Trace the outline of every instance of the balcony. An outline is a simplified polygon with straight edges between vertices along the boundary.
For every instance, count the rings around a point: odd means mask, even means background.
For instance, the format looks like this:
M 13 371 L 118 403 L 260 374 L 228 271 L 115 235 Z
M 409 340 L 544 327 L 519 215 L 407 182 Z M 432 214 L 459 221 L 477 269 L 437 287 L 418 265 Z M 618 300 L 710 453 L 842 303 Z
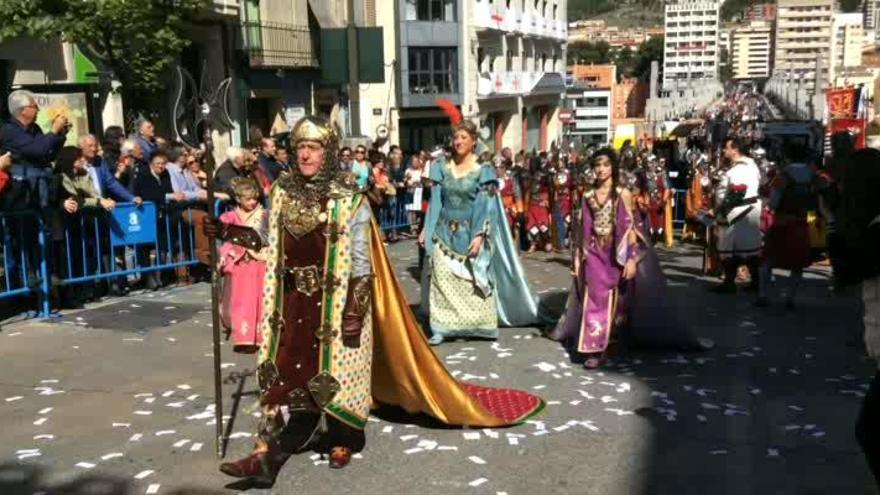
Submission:
M 241 22 L 243 44 L 242 49 L 247 53 L 251 67 L 258 68 L 296 68 L 319 67 L 315 39 L 307 26 L 267 22 Z
M 565 90 L 564 79 L 562 73 L 552 72 L 518 72 L 511 72 L 480 73 L 479 77 L 477 92 L 478 97 L 496 97 L 526 95 L 534 93 L 561 93 Z
M 473 2 L 473 23 L 479 30 L 495 30 L 510 34 L 518 34 L 553 38 L 560 41 L 567 41 L 568 34 L 567 23 L 561 20 L 546 18 L 533 9 L 527 8 L 523 11 L 519 11 L 513 8 L 508 8 L 488 2 Z

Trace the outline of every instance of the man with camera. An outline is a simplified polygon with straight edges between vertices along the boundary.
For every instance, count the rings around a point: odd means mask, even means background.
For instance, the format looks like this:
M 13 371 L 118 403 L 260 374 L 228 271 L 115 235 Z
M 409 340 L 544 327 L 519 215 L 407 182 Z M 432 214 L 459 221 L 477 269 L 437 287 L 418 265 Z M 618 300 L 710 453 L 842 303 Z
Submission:
M 13 161 L 10 175 L 17 187 L 6 197 L 14 203 L 3 202 L 13 207 L 37 206 L 44 209 L 49 203 L 49 183 L 52 172 L 52 163 L 64 144 L 70 124 L 65 116 L 59 114 L 52 122 L 50 132 L 46 135 L 36 122 L 39 109 L 34 93 L 25 90 L 15 90 L 8 96 L 8 107 L 11 117 L 10 121 L 0 129 L 0 149 L 11 152 Z

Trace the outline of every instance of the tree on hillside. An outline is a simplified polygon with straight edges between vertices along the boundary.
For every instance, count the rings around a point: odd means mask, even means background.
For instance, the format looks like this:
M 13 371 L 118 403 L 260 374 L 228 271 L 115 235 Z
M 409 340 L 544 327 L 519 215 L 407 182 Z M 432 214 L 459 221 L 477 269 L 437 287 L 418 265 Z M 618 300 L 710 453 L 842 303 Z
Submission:
M 625 48 L 618 51 L 615 57 L 615 63 L 619 77 L 624 77 L 628 78 L 634 76 L 636 58 L 636 54 L 631 50 Z
M 567 50 L 568 65 L 579 64 L 606 64 L 611 62 L 612 58 L 611 47 L 606 41 L 599 41 L 597 42 L 581 42 L 570 44 Z
M 193 20 L 200 10 L 209 6 L 209 0 L 1 0 L 0 5 L 0 41 L 18 37 L 30 37 L 43 40 L 61 39 L 76 45 L 113 78 L 122 82 L 124 88 L 148 92 L 156 92 L 162 89 L 164 79 L 180 53 L 190 42 L 185 36 L 188 23 Z
M 616 4 L 611 0 L 569 0 L 567 7 L 568 17 L 569 21 L 575 21 L 591 17 L 614 10 Z
M 636 54 L 635 67 L 633 71 L 633 76 L 643 81 L 649 81 L 651 70 L 651 61 L 657 60 L 661 69 L 663 65 L 665 38 L 660 36 L 649 39 L 641 44 Z

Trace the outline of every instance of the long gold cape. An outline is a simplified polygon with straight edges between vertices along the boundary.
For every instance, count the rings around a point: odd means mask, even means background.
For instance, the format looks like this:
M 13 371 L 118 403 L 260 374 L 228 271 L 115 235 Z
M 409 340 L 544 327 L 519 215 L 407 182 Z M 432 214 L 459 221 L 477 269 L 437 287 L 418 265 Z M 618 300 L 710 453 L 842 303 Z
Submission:
M 388 259 L 378 227 L 374 220 L 371 231 L 371 258 L 375 277 L 373 283 L 373 311 L 374 349 L 372 375 L 372 394 L 374 401 L 383 404 L 399 406 L 410 414 L 425 413 L 447 424 L 477 427 L 496 427 L 519 423 L 539 413 L 544 407 L 543 401 L 532 396 L 532 404 L 517 418 L 503 419 L 486 409 L 463 384 L 450 375 L 445 366 L 429 345 L 394 275 L 392 266 Z M 481 388 L 482 392 L 490 394 L 496 390 Z

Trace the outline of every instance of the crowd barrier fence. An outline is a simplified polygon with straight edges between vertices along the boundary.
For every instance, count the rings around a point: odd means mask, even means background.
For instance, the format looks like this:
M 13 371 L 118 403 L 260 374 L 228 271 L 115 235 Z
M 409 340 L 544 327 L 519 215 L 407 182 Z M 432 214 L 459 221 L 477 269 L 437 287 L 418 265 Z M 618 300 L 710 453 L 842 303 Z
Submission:
M 158 206 L 149 201 L 139 207 L 132 203 L 118 203 L 113 210 L 92 209 L 62 218 L 63 252 L 59 258 L 58 273 L 54 273 L 60 285 L 78 284 L 102 280 L 135 277 L 145 273 L 176 269 L 198 264 L 195 254 L 195 222 L 193 212 L 197 207 L 195 203 L 176 202 Z
M 44 317 L 49 315 L 49 272 L 47 264 L 47 233 L 43 227 L 44 223 L 38 212 L 29 210 L 0 213 L 0 235 L 3 243 L 1 252 L 3 257 L 2 263 L 3 273 L 0 277 L 0 299 L 32 295 L 36 295 L 38 299 L 35 311 L 38 316 Z
M 65 286 L 110 280 L 123 283 L 134 280 L 146 273 L 174 270 L 199 264 L 196 254 L 196 205 L 192 203 L 171 203 L 159 206 L 146 202 L 140 208 L 132 203 L 119 203 L 114 210 L 84 209 L 72 216 L 57 211 L 56 217 L 44 217 L 43 212 L 29 210 L 0 212 L 0 235 L 2 239 L 2 273 L 0 277 L 0 300 L 31 295 L 37 295 L 37 305 L 32 309 L 40 318 L 49 316 L 52 285 Z M 411 229 L 411 217 L 405 196 L 390 198 L 377 212 L 379 224 L 385 232 Z M 679 228 L 685 221 L 686 190 L 675 190 L 673 197 L 673 225 Z M 231 208 L 230 203 L 218 200 L 212 207 L 218 216 Z

